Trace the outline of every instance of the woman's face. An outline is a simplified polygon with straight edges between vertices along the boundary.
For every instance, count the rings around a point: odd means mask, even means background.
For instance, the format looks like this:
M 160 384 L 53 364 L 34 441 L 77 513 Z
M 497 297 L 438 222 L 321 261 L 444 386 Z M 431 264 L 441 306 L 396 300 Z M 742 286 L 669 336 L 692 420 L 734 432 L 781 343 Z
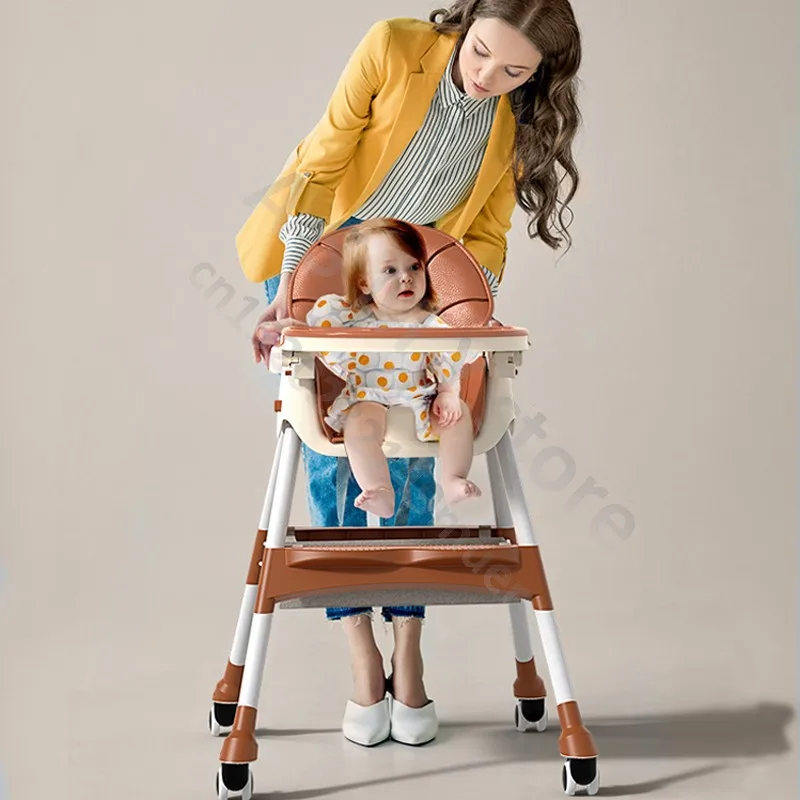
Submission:
M 477 18 L 468 30 L 458 57 L 455 80 L 470 97 L 482 99 L 509 93 L 521 85 L 532 76 L 542 59 L 542 55 L 524 34 L 499 19 L 493 18 Z

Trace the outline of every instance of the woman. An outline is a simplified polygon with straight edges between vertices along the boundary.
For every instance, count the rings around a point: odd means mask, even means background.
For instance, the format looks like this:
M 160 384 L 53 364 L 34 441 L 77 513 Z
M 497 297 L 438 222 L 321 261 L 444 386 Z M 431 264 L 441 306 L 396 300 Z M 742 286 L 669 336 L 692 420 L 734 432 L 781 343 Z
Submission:
M 432 13 L 428 22 L 402 18 L 375 23 L 357 47 L 337 85 L 324 116 L 297 149 L 236 238 L 243 271 L 253 281 L 265 281 L 269 305 L 252 334 L 255 360 L 265 360 L 274 338 L 267 323 L 286 317 L 288 277 L 311 245 L 326 232 L 373 217 L 391 217 L 436 227 L 461 240 L 482 266 L 493 295 L 501 284 L 506 258 L 506 236 L 516 202 L 528 213 L 527 232 L 555 249 L 568 237 L 564 220 L 579 179 L 570 149 L 580 121 L 575 95 L 576 76 L 581 58 L 580 35 L 569 0 L 461 0 Z M 435 708 L 425 693 L 420 645 L 423 606 L 383 608 L 394 628 L 392 737 L 413 745 L 433 739 L 437 728 Z M 370 608 L 327 609 L 328 619 L 342 619 L 350 642 L 355 692 L 347 707 L 343 729 L 347 737 L 362 744 L 374 744 L 387 730 L 386 678 L 369 619 Z M 364 526 L 366 516 L 352 505 L 358 490 L 346 460 L 323 456 L 303 447 L 312 521 L 315 526 Z M 399 503 L 394 516 L 383 524 L 433 525 L 434 459 L 390 459 L 391 476 Z M 566 178 L 566 192 L 559 196 L 561 178 Z

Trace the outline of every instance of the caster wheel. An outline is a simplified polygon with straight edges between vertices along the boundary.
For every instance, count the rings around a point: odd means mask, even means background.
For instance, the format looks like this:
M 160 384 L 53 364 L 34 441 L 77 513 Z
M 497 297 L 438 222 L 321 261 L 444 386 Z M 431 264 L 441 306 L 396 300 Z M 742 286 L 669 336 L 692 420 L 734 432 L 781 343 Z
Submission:
M 243 800 L 252 800 L 254 785 L 253 776 L 248 764 L 222 764 L 216 775 L 216 792 L 218 800 L 232 800 L 237 797 Z
M 212 736 L 216 737 L 228 734 L 232 728 L 237 704 L 221 703 L 214 702 L 209 712 L 208 721 L 208 726 Z
M 522 732 L 529 732 L 531 731 L 542 732 L 546 730 L 548 722 L 547 715 L 546 702 L 544 698 L 534 700 L 518 699 L 515 709 L 514 717 L 516 730 Z
M 568 759 L 562 768 L 562 786 L 565 793 L 569 796 L 574 796 L 579 792 L 584 791 L 589 797 L 597 794 L 599 790 L 599 772 L 597 768 L 596 757 L 586 759 Z

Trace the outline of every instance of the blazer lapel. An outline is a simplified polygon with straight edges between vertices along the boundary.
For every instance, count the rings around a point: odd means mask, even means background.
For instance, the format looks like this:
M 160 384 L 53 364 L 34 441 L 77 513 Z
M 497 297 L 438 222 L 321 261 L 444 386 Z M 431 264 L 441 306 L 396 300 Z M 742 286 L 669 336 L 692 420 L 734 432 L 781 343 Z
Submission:
M 511 163 L 516 123 L 507 95 L 502 95 L 499 100 L 485 153 L 473 188 L 453 229 L 453 235 L 460 239 L 470 223 L 484 205 L 487 199 Z
M 403 97 L 397 109 L 395 121 L 368 183 L 354 207 L 358 207 L 371 195 L 402 153 L 414 135 L 422 125 L 442 76 L 455 46 L 456 37 L 440 35 L 420 60 L 420 70 L 409 74 Z

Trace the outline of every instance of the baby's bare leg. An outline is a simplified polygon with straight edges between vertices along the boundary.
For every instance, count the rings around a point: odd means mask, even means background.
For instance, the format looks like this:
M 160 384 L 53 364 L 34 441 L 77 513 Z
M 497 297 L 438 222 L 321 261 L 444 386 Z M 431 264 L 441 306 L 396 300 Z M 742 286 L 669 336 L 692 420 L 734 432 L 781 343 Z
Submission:
M 387 460 L 381 449 L 385 434 L 387 409 L 378 403 L 366 401 L 354 404 L 346 414 L 344 426 L 344 442 L 353 475 L 363 492 L 355 499 L 355 506 L 380 517 L 391 517 L 394 512 L 395 498 L 390 476 Z
M 441 480 L 445 502 L 450 505 L 482 494 L 480 489 L 472 482 L 467 479 L 473 458 L 474 444 L 471 415 L 468 406 L 461 400 L 462 415 L 456 423 L 443 429 L 434 417 L 432 421 L 432 431 L 439 439 L 439 455 L 441 467 Z

